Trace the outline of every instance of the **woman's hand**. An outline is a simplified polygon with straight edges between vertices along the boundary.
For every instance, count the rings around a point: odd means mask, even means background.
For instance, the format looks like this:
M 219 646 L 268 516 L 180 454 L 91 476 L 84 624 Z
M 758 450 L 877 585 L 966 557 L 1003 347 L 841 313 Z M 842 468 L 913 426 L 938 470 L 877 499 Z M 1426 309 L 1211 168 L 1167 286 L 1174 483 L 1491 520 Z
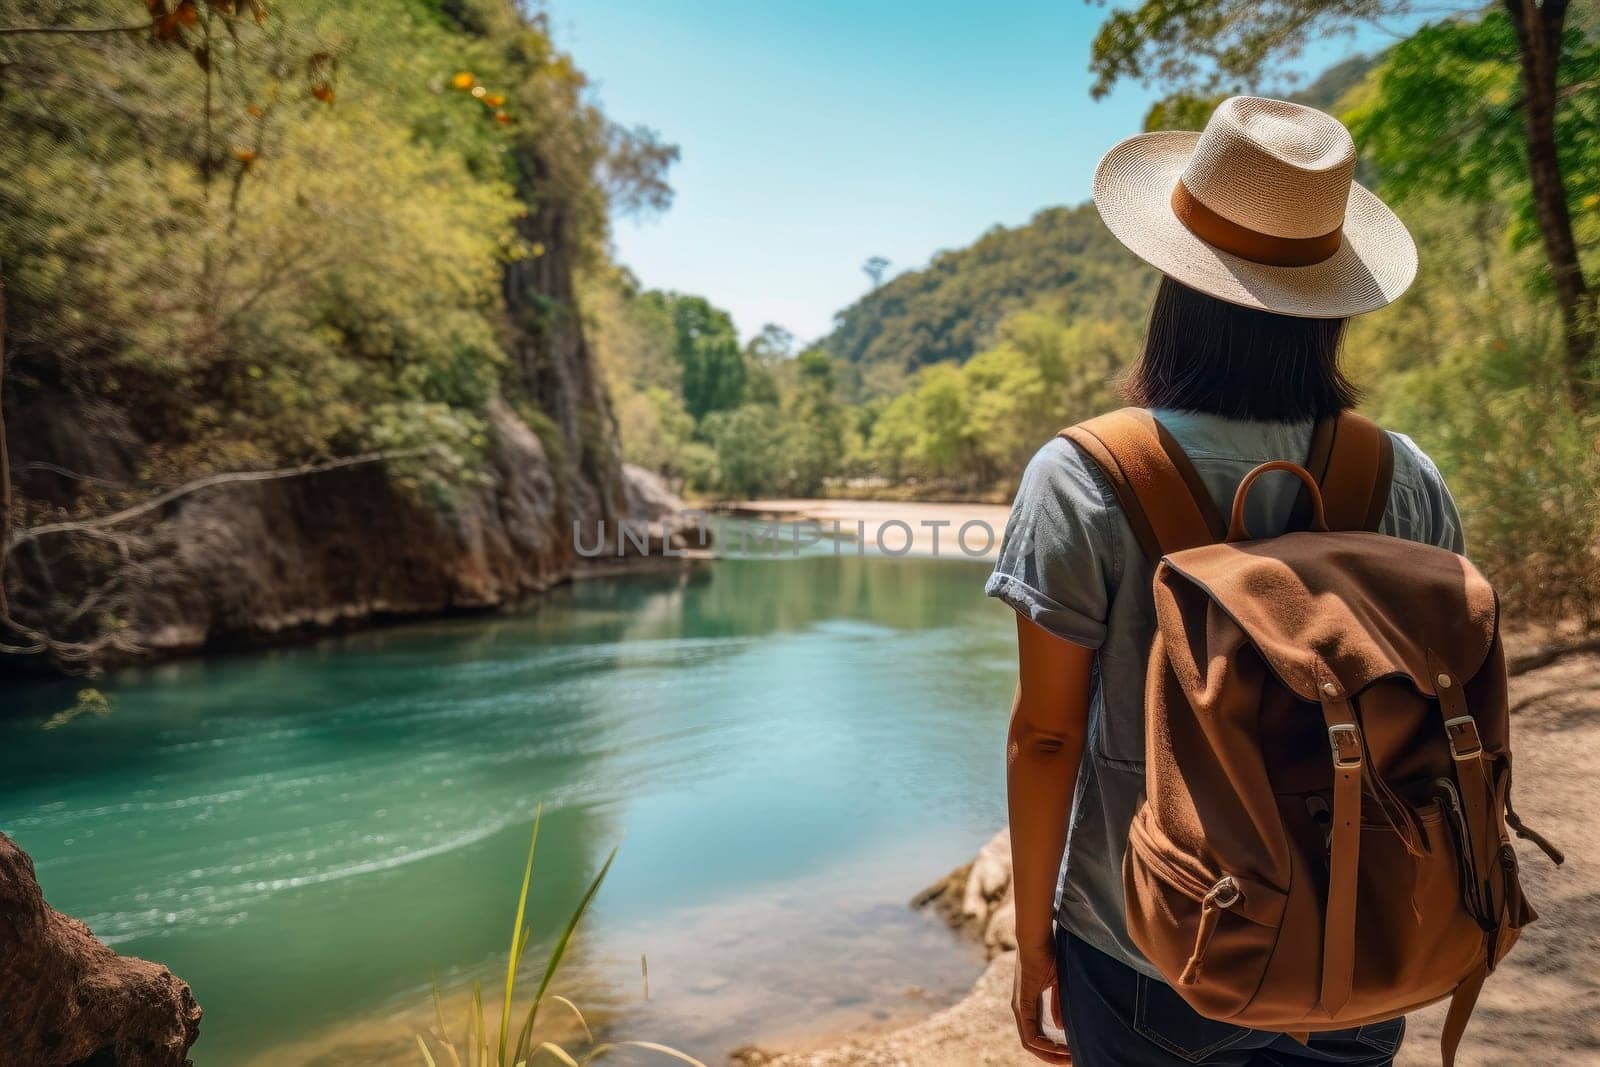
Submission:
M 1046 989 L 1052 990 L 1051 1002 L 1056 1018 L 1049 1020 L 1056 1029 L 1064 1029 L 1056 957 L 1053 949 L 1043 950 L 1019 950 L 1013 993 L 1012 1006 L 1022 1046 L 1038 1059 L 1051 1064 L 1069 1064 L 1073 1062 L 1069 1049 L 1044 1036 L 1040 1018 L 1041 996 Z

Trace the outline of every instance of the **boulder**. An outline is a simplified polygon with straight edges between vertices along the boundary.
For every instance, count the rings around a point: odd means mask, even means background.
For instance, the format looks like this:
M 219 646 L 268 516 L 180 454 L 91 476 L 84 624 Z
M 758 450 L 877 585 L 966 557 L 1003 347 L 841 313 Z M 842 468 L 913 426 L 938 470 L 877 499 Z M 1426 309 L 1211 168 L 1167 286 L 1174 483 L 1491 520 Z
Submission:
M 1012 884 L 1012 864 L 1009 831 L 1002 828 L 979 852 L 973 861 L 958 868 L 916 896 L 912 905 L 919 909 L 931 906 L 953 926 L 982 941 L 991 958 L 1016 947 L 1015 912 Z
M 686 510 L 683 501 L 675 494 L 661 475 L 633 464 L 623 464 L 622 474 L 628 518 L 632 521 L 645 523 L 648 530 L 648 555 L 659 556 L 669 547 L 675 551 L 710 549 L 713 538 L 702 513 Z M 632 547 L 625 540 L 625 547 Z
M 0 1031 L 4 1062 L 42 1067 L 180 1067 L 188 1062 L 187 1053 L 198 1037 L 201 1011 L 188 985 L 158 964 L 118 955 L 94 937 L 85 924 L 56 911 L 45 902 L 30 858 L 8 837 L 0 833 Z
M 627 510 L 631 517 L 650 520 L 657 520 L 675 515 L 683 509 L 683 503 L 671 490 L 666 481 L 661 475 L 634 464 L 624 464 L 622 471 Z

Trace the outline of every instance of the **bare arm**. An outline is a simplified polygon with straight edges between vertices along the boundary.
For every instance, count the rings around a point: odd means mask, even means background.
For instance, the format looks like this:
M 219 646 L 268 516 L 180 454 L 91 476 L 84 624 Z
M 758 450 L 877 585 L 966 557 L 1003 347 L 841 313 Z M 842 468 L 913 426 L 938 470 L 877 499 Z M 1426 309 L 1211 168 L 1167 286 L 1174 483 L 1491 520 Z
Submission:
M 1052 926 L 1055 888 L 1066 842 L 1068 822 L 1087 733 L 1092 651 L 1060 639 L 1018 614 L 1019 679 L 1007 741 L 1007 786 L 1019 956 L 1013 1004 L 1023 1045 L 1045 1062 L 1071 1063 L 1067 1051 L 1039 1034 L 1038 1006 L 1041 990 L 1057 985 L 1056 958 Z M 1056 1004 L 1062 1003 L 1057 987 Z

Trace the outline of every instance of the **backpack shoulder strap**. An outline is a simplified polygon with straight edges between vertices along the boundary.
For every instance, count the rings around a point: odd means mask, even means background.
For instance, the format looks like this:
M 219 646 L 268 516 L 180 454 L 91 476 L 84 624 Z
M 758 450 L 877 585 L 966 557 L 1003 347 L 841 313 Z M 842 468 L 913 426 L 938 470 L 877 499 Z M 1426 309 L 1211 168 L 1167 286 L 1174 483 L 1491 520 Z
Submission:
M 1147 558 L 1153 562 L 1166 553 L 1222 541 L 1226 534 L 1226 523 L 1195 468 L 1178 443 L 1150 413 L 1138 408 L 1125 408 L 1085 421 L 1059 433 L 1081 449 L 1104 475 Z
M 1390 436 L 1369 419 L 1346 410 L 1338 415 L 1320 420 L 1314 429 L 1306 466 L 1321 488 L 1328 527 L 1334 530 L 1378 530 L 1388 501 L 1393 471 L 1393 451 Z M 1310 500 L 1305 490 L 1301 490 L 1289 528 L 1303 529 L 1310 518 Z

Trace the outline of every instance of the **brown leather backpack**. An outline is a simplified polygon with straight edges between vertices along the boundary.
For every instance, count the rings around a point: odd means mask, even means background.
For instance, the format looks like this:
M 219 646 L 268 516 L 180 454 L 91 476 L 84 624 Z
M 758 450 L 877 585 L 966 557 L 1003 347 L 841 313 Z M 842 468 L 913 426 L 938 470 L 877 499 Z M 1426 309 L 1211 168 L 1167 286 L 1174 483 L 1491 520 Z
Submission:
M 1306 468 L 1284 461 L 1262 464 L 1242 479 L 1226 526 L 1183 450 L 1147 412 L 1127 408 L 1062 431 L 1103 471 L 1145 552 L 1154 561 L 1155 629 L 1146 689 L 1146 795 L 1134 818 L 1124 870 L 1130 937 L 1193 1008 L 1213 1020 L 1301 1035 L 1392 1018 L 1450 996 L 1442 1059 L 1450 1065 L 1482 983 L 1534 915 L 1522 892 L 1506 822 L 1561 863 L 1561 854 L 1522 825 L 1510 807 L 1511 763 L 1505 669 L 1494 590 L 1469 561 L 1447 550 L 1378 534 L 1393 471 L 1389 437 L 1369 421 L 1348 413 L 1318 424 Z M 1258 541 L 1245 528 L 1244 503 L 1254 481 L 1271 470 L 1293 473 L 1305 483 L 1297 508 L 1310 528 Z

